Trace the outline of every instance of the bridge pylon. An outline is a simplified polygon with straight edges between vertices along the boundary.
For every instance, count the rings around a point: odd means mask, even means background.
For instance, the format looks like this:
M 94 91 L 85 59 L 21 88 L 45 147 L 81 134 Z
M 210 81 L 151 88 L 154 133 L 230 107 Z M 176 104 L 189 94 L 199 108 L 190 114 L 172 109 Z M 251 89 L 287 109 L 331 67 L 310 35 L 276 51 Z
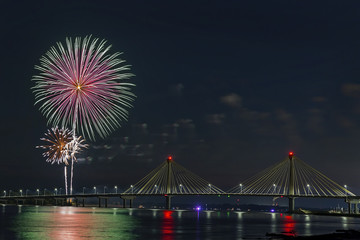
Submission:
M 288 195 L 289 203 L 288 208 L 289 206 L 289 213 L 293 213 L 295 210 L 295 205 L 294 188 L 294 180 L 295 172 L 293 158 L 294 154 L 293 152 L 289 152 L 289 156 L 288 157 L 290 162 L 289 167 L 289 190 Z
M 228 191 L 229 194 L 249 196 L 262 196 L 281 197 L 288 198 L 289 202 L 289 212 L 292 213 L 295 209 L 295 199 L 300 197 L 313 198 L 345 198 L 357 197 L 344 186 L 340 185 L 319 171 L 315 169 L 295 156 L 293 152 L 290 152 L 286 158 L 265 169 L 257 174 L 239 183 Z
M 168 194 L 171 194 L 171 172 L 172 156 L 169 156 L 167 159 L 167 185 L 165 198 L 166 200 L 166 209 L 171 209 L 171 195 Z
M 170 155 L 166 160 L 137 183 L 133 185 L 124 192 L 123 195 L 130 196 L 164 196 L 166 201 L 166 208 L 171 209 L 171 200 L 173 196 L 192 195 L 215 195 L 226 193 L 222 190 L 183 167 L 179 164 L 175 162 Z

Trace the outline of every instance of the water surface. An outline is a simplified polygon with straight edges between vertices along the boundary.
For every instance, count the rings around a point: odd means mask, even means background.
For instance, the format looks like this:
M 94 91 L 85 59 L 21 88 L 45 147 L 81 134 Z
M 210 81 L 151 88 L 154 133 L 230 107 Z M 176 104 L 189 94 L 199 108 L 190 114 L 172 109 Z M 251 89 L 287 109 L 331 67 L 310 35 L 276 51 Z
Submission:
M 274 213 L 202 211 L 177 211 L 143 209 L 97 208 L 55 207 L 17 206 L 0 206 L 1 210 L 0 217 L 0 239 L 68 239 L 72 240 L 81 239 L 161 239 L 165 240 L 182 239 L 265 239 L 266 232 L 284 232 L 295 231 L 300 235 L 308 235 L 334 232 L 338 229 L 360 229 L 360 219 L 351 217 L 320 216 L 310 215 L 293 215 Z

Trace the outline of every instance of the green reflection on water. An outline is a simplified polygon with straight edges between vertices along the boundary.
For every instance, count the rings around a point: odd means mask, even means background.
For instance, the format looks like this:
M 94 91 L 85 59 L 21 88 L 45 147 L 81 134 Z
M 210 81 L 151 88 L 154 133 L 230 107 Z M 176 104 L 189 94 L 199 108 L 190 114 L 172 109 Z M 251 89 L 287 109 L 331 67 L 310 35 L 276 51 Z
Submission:
M 137 239 L 137 234 L 133 231 L 139 224 L 135 218 L 130 216 L 128 210 L 120 209 L 79 208 L 71 207 L 41 207 L 37 208 L 31 207 L 23 207 L 22 212 L 17 215 L 14 221 L 12 230 L 17 233 L 18 239 L 53 239 L 57 240 L 68 239 L 72 240 L 81 239 Z

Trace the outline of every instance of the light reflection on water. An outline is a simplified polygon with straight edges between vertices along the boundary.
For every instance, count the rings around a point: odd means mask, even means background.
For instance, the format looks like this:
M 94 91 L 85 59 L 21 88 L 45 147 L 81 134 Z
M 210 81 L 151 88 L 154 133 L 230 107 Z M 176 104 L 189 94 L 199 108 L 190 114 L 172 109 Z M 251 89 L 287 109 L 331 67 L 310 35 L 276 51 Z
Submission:
M 277 213 L 224 212 L 210 211 L 159 210 L 107 208 L 44 207 L 22 206 L 2 206 L 2 212 L 0 216 L 0 239 L 68 239 L 72 240 L 83 239 L 160 239 L 164 240 L 187 239 L 235 239 L 252 238 L 265 239 L 266 232 L 295 232 L 300 235 L 307 235 L 333 232 L 338 229 L 359 229 L 360 219 L 351 217 L 339 217 L 304 215 L 292 215 Z
M 311 233 L 311 225 L 310 216 L 308 215 L 306 215 L 304 220 L 305 222 L 305 229 L 304 234 L 306 235 L 310 235 Z
M 163 213 L 162 224 L 161 228 L 162 232 L 162 240 L 173 240 L 174 238 L 174 220 L 172 215 L 173 211 L 168 210 L 164 210 Z
M 277 222 L 277 215 L 279 214 L 274 213 L 270 213 L 271 217 L 271 231 L 272 233 L 276 232 Z
M 121 239 L 132 239 L 137 235 L 133 231 L 137 221 L 126 214 L 114 215 L 114 210 L 110 209 L 101 209 L 65 207 L 41 207 L 37 208 L 29 207 L 25 207 L 22 212 L 15 217 L 11 230 L 15 232 L 18 239 L 49 239 L 60 240 L 67 239 L 72 240 L 89 238 L 87 239 L 115 239 L 121 236 Z

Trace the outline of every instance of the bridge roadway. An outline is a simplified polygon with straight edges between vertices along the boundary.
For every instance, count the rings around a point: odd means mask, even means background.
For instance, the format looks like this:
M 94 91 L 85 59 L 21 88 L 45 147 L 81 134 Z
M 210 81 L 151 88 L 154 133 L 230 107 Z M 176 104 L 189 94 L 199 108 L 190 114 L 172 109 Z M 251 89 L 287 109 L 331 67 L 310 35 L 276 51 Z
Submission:
M 123 207 L 126 208 L 126 200 L 129 200 L 130 205 L 129 206 L 131 209 L 133 206 L 133 200 L 137 197 L 147 197 L 162 196 L 166 197 L 166 207 L 170 209 L 171 203 L 171 197 L 192 196 L 233 196 L 266 197 L 272 197 L 293 199 L 298 198 L 321 198 L 344 199 L 348 204 L 349 213 L 352 213 L 352 205 L 354 205 L 355 213 L 359 213 L 358 206 L 356 205 L 360 204 L 360 196 L 342 196 L 336 195 L 330 196 L 308 195 L 293 195 L 271 194 L 260 194 L 238 193 L 224 193 L 220 194 L 216 193 L 182 193 L 166 194 L 162 193 L 154 194 L 143 194 L 135 193 L 137 194 L 125 193 L 81 193 L 79 194 L 74 194 L 70 195 L 60 194 L 32 195 L 22 196 L 18 195 L 10 196 L 0 196 L 0 203 L 26 204 L 24 203 L 39 205 L 37 204 L 43 205 L 46 200 L 48 204 L 59 205 L 65 205 L 69 204 L 70 199 L 77 206 L 85 206 L 85 199 L 90 198 L 98 198 L 98 206 L 102 207 L 101 201 L 104 201 L 103 207 L 107 207 L 107 203 L 109 198 L 114 198 L 118 197 L 123 200 Z
M 38 188 L 35 195 L 22 194 L 22 192 L 7 195 L 5 190 L 4 195 L 0 197 L 0 202 L 11 203 L 22 203 L 39 204 L 37 202 L 57 205 L 72 204 L 79 206 L 80 200 L 85 207 L 85 199 L 90 198 L 98 198 L 100 208 L 103 200 L 105 208 L 109 198 L 120 197 L 123 201 L 123 207 L 126 207 L 126 200 L 130 200 L 130 207 L 132 207 L 133 201 L 136 197 L 145 196 L 164 196 L 166 200 L 166 208 L 171 209 L 171 198 L 178 196 L 206 196 L 216 195 L 269 197 L 278 198 L 282 197 L 289 199 L 289 212 L 295 212 L 295 198 L 323 198 L 344 199 L 348 204 L 349 213 L 353 204 L 355 207 L 355 212 L 358 213 L 358 204 L 360 204 L 360 196 L 357 196 L 348 190 L 346 185 L 342 186 L 330 179 L 320 172 L 294 156 L 294 152 L 290 152 L 287 158 L 280 162 L 225 192 L 184 168 L 179 164 L 173 161 L 171 155 L 161 164 L 138 182 L 122 193 L 117 193 L 117 186 L 115 193 L 106 193 L 104 188 L 104 193 L 97 192 L 94 186 L 94 193 L 81 193 L 69 195 L 58 195 L 57 191 L 47 195 L 44 188 L 44 195 L 41 195 Z

